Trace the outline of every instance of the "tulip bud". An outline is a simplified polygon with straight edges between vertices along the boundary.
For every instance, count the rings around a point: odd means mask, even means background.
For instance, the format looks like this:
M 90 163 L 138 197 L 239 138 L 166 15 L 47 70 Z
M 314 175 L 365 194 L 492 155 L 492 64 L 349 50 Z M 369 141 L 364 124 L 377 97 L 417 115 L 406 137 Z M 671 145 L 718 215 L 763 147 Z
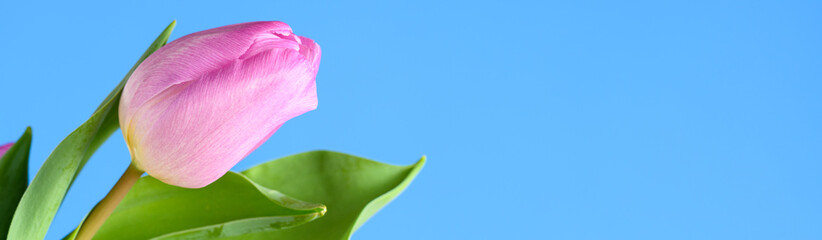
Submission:
M 204 187 L 217 179 L 266 140 L 286 121 L 316 108 L 317 102 L 315 79 L 320 61 L 320 47 L 313 40 L 295 35 L 287 24 L 280 22 L 250 22 L 216 28 L 187 35 L 168 44 L 151 55 L 135 69 L 124 88 L 119 107 L 120 125 L 135 166 L 167 184 L 190 188 Z
M 14 142 L 10 142 L 12 143 L 3 144 L 5 145 L 0 145 L 0 157 L 2 157 L 5 153 L 6 152 L 13 146 Z

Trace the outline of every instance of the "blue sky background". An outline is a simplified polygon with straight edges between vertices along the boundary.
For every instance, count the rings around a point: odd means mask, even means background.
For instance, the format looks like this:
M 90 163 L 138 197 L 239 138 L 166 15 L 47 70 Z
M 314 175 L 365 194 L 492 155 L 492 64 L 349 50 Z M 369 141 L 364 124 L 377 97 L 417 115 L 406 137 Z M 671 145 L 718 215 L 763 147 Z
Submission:
M 31 177 L 61 139 L 83 122 L 126 72 L 156 35 L 173 19 L 179 20 L 172 39 L 197 31 L 234 23 L 259 20 L 280 20 L 289 23 L 297 33 L 317 40 L 324 50 L 318 81 L 320 108 L 288 122 L 269 141 L 234 168 L 238 171 L 271 159 L 314 149 L 336 150 L 394 164 L 410 164 L 426 153 L 429 163 L 409 189 L 357 232 L 353 239 L 822 239 L 822 54 L 822 3 L 811 1 L 605 1 L 548 2 L 544 1 L 345 1 L 108 1 L 95 3 L 0 1 L 0 142 L 15 140 L 29 124 L 34 130 Z M 63 237 L 107 191 L 129 163 L 129 155 L 119 131 L 92 158 L 69 193 L 50 230 L 48 240 Z

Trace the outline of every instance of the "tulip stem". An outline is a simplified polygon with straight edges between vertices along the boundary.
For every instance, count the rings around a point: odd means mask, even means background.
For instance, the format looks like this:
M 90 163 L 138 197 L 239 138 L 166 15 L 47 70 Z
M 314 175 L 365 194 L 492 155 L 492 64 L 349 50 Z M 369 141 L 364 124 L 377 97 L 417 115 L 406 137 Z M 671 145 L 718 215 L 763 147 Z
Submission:
M 80 240 L 90 240 L 99 229 L 128 192 L 144 172 L 131 164 L 126 170 L 117 182 L 108 193 L 91 211 L 80 227 L 75 239 Z

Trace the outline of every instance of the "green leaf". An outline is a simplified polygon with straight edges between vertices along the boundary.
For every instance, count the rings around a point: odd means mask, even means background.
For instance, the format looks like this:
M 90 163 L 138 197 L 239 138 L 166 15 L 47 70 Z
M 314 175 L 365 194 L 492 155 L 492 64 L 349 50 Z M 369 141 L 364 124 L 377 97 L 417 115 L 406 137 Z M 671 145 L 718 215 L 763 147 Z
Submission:
M 297 227 L 269 233 L 265 235 L 259 234 L 247 236 L 243 239 L 293 239 L 330 240 L 349 239 L 351 234 L 367 220 L 404 190 L 424 165 L 425 157 L 412 166 L 393 166 L 358 157 L 330 151 L 315 151 L 290 156 L 256 166 L 243 172 L 247 176 L 258 184 L 271 189 L 276 189 L 291 196 L 308 201 L 322 203 L 328 205 L 328 213 L 323 218 Z
M 0 226 L 0 239 L 5 239 L 15 210 L 28 184 L 28 162 L 32 136 L 30 127 L 28 127 L 23 134 L 7 152 L 0 157 L 0 196 Z
M 217 181 L 203 188 L 197 189 L 187 189 L 166 184 L 149 176 L 141 178 L 129 192 L 97 233 L 93 239 L 114 239 L 118 240 L 141 239 L 210 239 L 236 237 L 243 237 L 250 234 L 265 234 L 305 223 L 321 217 L 326 211 L 325 205 L 305 202 L 289 197 L 277 191 L 258 185 L 243 175 L 235 172 L 229 172 Z
M 88 120 L 71 133 L 57 146 L 46 160 L 25 192 L 14 214 L 8 238 L 13 239 L 43 239 L 68 189 L 84 165 L 96 150 L 118 127 L 118 107 L 120 95 L 127 79 L 138 65 L 147 57 L 166 43 L 176 22 L 172 22 L 150 46 L 119 84 L 95 111 Z

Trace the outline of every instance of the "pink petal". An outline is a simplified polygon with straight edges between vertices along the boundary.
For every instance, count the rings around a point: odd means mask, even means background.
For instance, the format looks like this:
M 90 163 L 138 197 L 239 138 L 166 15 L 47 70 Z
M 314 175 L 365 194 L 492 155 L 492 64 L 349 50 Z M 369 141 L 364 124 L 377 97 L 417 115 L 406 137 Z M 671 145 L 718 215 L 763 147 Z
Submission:
M 139 167 L 160 180 L 173 185 L 195 188 L 202 187 L 216 180 L 273 134 L 287 120 L 316 108 L 317 102 L 314 67 L 298 51 L 288 48 L 277 48 L 272 50 L 264 51 L 245 59 L 239 59 L 223 67 L 204 74 L 196 80 L 174 85 L 166 89 L 138 110 L 137 118 L 129 125 L 133 138 L 130 143 L 135 146 L 132 150 Z
M 149 174 L 169 184 L 193 188 L 203 187 L 217 179 L 271 136 L 287 120 L 316 108 L 317 102 L 315 79 L 319 65 L 321 50 L 313 40 L 293 34 L 289 26 L 281 22 L 252 22 L 221 27 L 191 34 L 170 43 L 147 58 L 134 72 L 125 86 L 120 104 L 120 124 L 135 164 Z
M 3 145 L 0 145 L 0 157 L 2 157 L 5 153 L 6 152 L 14 145 L 14 142 L 10 142 Z
M 291 29 L 287 24 L 280 22 L 251 22 L 225 26 L 190 34 L 180 38 L 168 44 L 151 55 L 134 71 L 124 90 L 121 100 L 120 117 L 126 116 L 121 122 L 128 123 L 135 110 L 158 94 L 175 85 L 201 78 L 204 73 L 211 72 L 230 64 L 251 48 L 252 43 L 257 39 L 271 38 L 274 33 L 286 33 L 291 34 Z

